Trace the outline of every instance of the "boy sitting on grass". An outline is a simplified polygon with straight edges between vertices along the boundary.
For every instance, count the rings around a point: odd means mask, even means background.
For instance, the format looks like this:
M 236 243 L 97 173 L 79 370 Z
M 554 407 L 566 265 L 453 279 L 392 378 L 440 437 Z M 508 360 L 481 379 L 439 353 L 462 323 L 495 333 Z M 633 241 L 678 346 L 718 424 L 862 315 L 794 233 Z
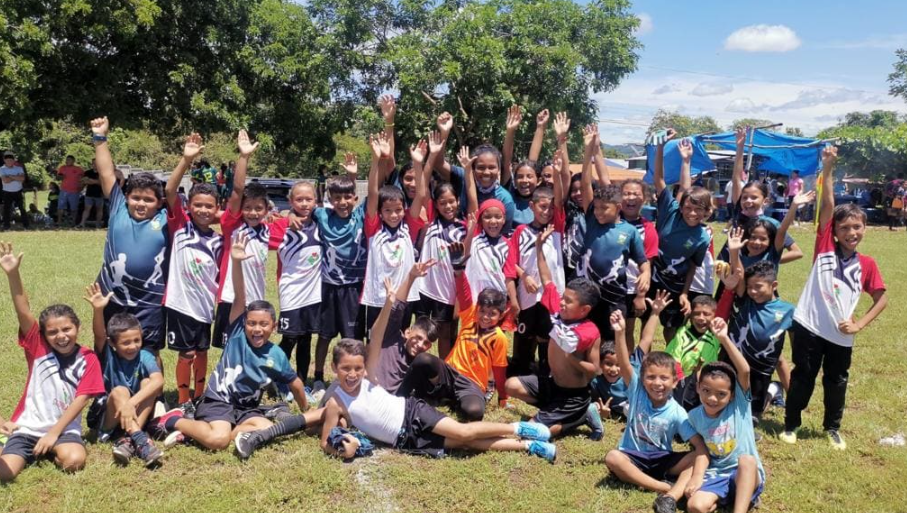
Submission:
M 126 465 L 133 456 L 138 456 L 148 468 L 158 463 L 164 454 L 152 443 L 144 429 L 154 410 L 156 398 L 162 394 L 164 379 L 152 353 L 142 347 L 142 331 L 138 319 L 131 314 L 117 313 L 104 325 L 104 311 L 113 293 L 103 294 L 98 283 L 86 288 L 85 300 L 90 303 L 93 309 L 94 349 L 101 363 L 106 394 L 96 399 L 89 410 L 88 419 L 90 428 L 98 429 L 99 441 L 103 441 L 118 433 L 126 433 L 114 443 L 113 456 L 118 463 Z

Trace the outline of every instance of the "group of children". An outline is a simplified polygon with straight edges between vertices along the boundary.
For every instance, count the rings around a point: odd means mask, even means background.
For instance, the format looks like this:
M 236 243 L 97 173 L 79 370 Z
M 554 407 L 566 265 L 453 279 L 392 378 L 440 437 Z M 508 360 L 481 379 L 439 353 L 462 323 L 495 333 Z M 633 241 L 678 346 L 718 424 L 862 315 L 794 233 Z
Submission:
M 94 310 L 95 353 L 76 344 L 80 321 L 69 306 L 50 306 L 34 319 L 19 276 L 20 259 L 9 244 L 0 244 L 0 267 L 7 273 L 29 367 L 29 383 L 11 420 L 0 428 L 9 438 L 0 456 L 0 480 L 9 481 L 36 457 L 48 454 L 65 470 L 84 465 L 80 412 L 91 403 L 88 426 L 113 443 L 113 456 L 124 464 L 136 456 L 150 466 L 161 463 L 162 452 L 150 439 L 162 439 L 164 448 L 191 440 L 213 451 L 227 448 L 232 440 L 242 459 L 275 437 L 319 428 L 324 452 L 348 458 L 363 454 L 366 437 L 407 452 L 439 456 L 452 449 L 524 451 L 554 462 L 558 448 L 549 440 L 589 425 L 591 439 L 603 437 L 603 418 L 624 418 L 628 422 L 619 446 L 604 459 L 616 478 L 658 492 L 655 511 L 673 511 L 684 496 L 690 511 L 709 511 L 722 502 L 744 512 L 765 487 L 754 428 L 771 399 L 772 376 L 776 369 L 788 392 L 783 440 L 793 444 L 820 367 L 825 369 L 825 427 L 834 446 L 844 448 L 840 427 L 854 335 L 886 307 L 885 288 L 873 259 L 855 252 L 865 230 L 865 214 L 849 205 L 834 206 L 832 183 L 836 149 L 824 149 L 816 261 L 797 307 L 777 297 L 778 266 L 803 255 L 786 233 L 799 207 L 815 199 L 813 193 L 798 194 L 782 223 L 761 214 L 769 196 L 763 184 L 742 182 L 744 129 L 739 130 L 732 199 L 737 210 L 727 244 L 716 261 L 709 227 L 713 199 L 706 189 L 692 186 L 690 141 L 677 142 L 683 161 L 679 186 L 673 190 L 664 181 L 663 153 L 674 132 L 668 129 L 655 153 L 656 224 L 640 216 L 649 187 L 639 180 L 611 183 L 595 125 L 585 127 L 582 173 L 571 175 L 567 141 L 571 122 L 562 112 L 553 118 L 557 149 L 550 162 L 538 162 L 549 122 L 548 110 L 539 113 L 528 159 L 513 165 L 515 133 L 523 121 L 519 106 L 508 111 L 503 154 L 491 145 L 459 149 L 457 166 L 446 159 L 452 116 L 439 115 L 436 131 L 409 148 L 410 162 L 397 169 L 394 128 L 395 100 L 385 95 L 379 102 L 386 129 L 370 137 L 371 159 L 366 200 L 356 197 L 357 159 L 347 155 L 344 175 L 326 180 L 330 208 L 318 206 L 314 184 L 300 180 L 291 190 L 288 216 L 270 219 L 264 188 L 245 179 L 249 161 L 258 146 L 240 131 L 233 190 L 222 213 L 212 184 L 194 184 L 185 209 L 176 192 L 182 177 L 204 148 L 198 133 L 186 137 L 182 157 L 164 189 L 152 176 L 136 174 L 119 187 L 107 143 L 108 123 L 104 117 L 91 122 L 101 185 L 110 202 L 111 217 L 101 273 L 86 295 Z M 508 424 L 481 421 L 496 389 L 500 408 L 514 397 L 538 409 L 530 420 Z M 165 384 L 159 351 L 165 347 L 179 352 L 175 372 L 179 407 L 166 412 L 156 404 Z M 335 380 L 320 398 L 305 387 L 315 335 L 314 389 L 322 390 L 329 343 L 339 335 L 330 358 Z M 279 311 L 264 299 L 268 251 L 276 251 Z M 873 296 L 873 307 L 857 321 L 852 316 L 862 290 Z M 295 415 L 285 403 L 264 407 L 261 398 L 271 390 L 299 406 Z M 787 331 L 793 333 L 793 372 L 780 357 Z M 211 344 L 224 350 L 209 379 L 207 353 Z M 658 324 L 664 327 L 666 351 L 651 351 Z M 449 406 L 467 422 L 458 422 L 434 408 Z M 674 452 L 677 437 L 692 444 L 692 451 Z M 636 318 L 643 324 L 637 345 L 634 337 Z M 275 330 L 283 337 L 278 347 L 269 341 Z M 715 275 L 722 281 L 713 297 Z

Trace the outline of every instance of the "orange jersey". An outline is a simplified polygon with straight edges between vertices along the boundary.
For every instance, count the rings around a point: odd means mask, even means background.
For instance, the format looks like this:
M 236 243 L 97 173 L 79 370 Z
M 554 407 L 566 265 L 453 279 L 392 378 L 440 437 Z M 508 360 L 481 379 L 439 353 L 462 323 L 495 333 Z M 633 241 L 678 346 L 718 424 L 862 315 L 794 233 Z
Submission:
M 473 305 L 460 312 L 461 327 L 455 345 L 445 361 L 461 374 L 476 383 L 483 391 L 487 391 L 488 378 L 493 367 L 507 367 L 507 360 L 508 340 L 504 332 L 500 327 L 483 334 L 479 334 L 479 328 L 476 321 L 477 307 Z

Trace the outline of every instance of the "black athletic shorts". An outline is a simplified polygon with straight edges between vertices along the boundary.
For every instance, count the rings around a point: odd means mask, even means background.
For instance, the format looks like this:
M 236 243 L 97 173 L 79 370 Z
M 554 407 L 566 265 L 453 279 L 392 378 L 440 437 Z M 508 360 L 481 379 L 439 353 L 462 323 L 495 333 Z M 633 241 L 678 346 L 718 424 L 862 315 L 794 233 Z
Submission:
M 519 381 L 535 401 L 535 405 L 540 409 L 535 416 L 535 421 L 550 427 L 558 424 L 566 428 L 579 424 L 584 420 L 591 398 L 589 387 L 573 388 L 567 388 L 557 385 L 552 376 L 541 377 L 537 375 L 519 376 Z
M 443 323 L 448 323 L 453 321 L 454 317 L 454 305 L 447 304 L 420 293 L 420 301 L 414 305 L 414 313 L 418 316 L 426 316 L 436 322 Z
M 296 336 L 319 333 L 321 313 L 321 304 L 318 303 L 291 310 L 281 310 L 278 321 L 278 332 L 283 335 Z
M 485 394 L 478 385 L 445 362 L 443 362 L 438 378 L 438 383 L 425 394 L 428 398 L 437 404 L 444 404 L 456 407 L 461 403 L 464 397 L 471 396 L 481 399 L 482 403 L 485 404 Z
M 671 302 L 659 315 L 660 322 L 664 328 L 678 328 L 684 325 L 686 318 L 681 311 L 679 299 L 680 294 L 669 291 Z M 647 295 L 648 298 L 655 299 L 657 291 L 662 290 L 666 290 L 662 284 L 653 281 Z M 692 305 L 692 300 L 699 296 L 708 295 L 692 291 L 688 291 L 688 299 Z M 640 319 L 644 322 L 648 319 L 649 313 L 647 309 L 647 313 Z
M 33 452 L 35 446 L 41 437 L 18 433 L 13 433 L 2 448 L 0 455 L 16 455 L 22 457 L 28 465 L 34 463 L 36 459 Z M 74 443 L 84 446 L 84 442 L 82 438 L 79 434 L 71 433 L 63 433 L 57 440 L 54 445 L 55 447 L 61 444 Z M 44 456 L 51 457 L 53 454 Z
M 230 335 L 229 331 L 230 323 L 229 318 L 233 303 L 221 302 L 217 306 L 213 328 L 212 345 L 217 348 L 224 348 Z
M 552 328 L 550 312 L 539 302 L 525 310 L 521 310 L 518 316 L 517 333 L 524 336 L 534 336 L 547 342 Z
M 364 333 L 364 320 L 360 320 L 360 300 L 363 284 L 359 283 L 339 285 L 322 282 L 322 299 L 320 309 L 319 330 L 319 337 L 328 339 L 332 339 L 339 335 L 343 338 L 356 338 L 362 340 Z
M 400 433 L 393 447 L 407 453 L 431 456 L 436 458 L 444 456 L 445 438 L 433 432 L 433 428 L 446 416 L 420 399 L 408 396 L 405 401 L 405 417 Z
M 179 351 L 207 351 L 211 344 L 211 337 L 212 325 L 204 323 L 182 313 L 169 308 L 165 308 L 167 324 L 167 343 L 169 349 Z
M 118 313 L 128 313 L 134 315 L 140 322 L 142 329 L 142 347 L 157 352 L 165 347 L 165 318 L 163 306 L 142 307 L 132 306 L 125 306 L 118 304 L 111 300 L 104 310 L 104 322 L 106 326 L 112 316 Z
M 229 422 L 232 426 L 236 426 L 251 418 L 259 417 L 266 418 L 264 410 L 260 407 L 252 408 L 243 408 L 224 402 L 206 397 L 203 397 L 196 407 L 195 420 L 207 422 L 222 421 Z

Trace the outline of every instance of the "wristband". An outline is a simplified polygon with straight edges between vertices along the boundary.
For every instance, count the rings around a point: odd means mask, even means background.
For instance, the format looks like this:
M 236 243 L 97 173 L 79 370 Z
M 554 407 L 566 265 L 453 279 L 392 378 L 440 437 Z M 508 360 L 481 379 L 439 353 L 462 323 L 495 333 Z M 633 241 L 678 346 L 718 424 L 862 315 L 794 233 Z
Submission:
M 395 126 L 395 124 L 393 123 L 385 123 L 385 128 L 391 128 Z
M 107 141 L 107 137 L 102 135 L 93 134 L 92 137 L 92 142 L 97 143 L 101 142 L 105 142 Z

